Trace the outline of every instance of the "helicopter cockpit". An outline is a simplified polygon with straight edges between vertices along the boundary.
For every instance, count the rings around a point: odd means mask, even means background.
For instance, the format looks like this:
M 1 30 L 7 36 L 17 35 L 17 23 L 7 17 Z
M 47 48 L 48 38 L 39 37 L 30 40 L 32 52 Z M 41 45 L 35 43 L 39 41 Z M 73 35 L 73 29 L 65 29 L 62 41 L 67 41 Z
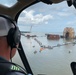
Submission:
M 75 27 L 76 21 L 76 1 L 74 0 L 27 0 L 0 0 L 0 13 L 4 15 L 4 14 L 9 16 L 16 21 L 19 28 L 21 32 L 21 42 L 20 42 L 18 50 L 15 56 L 12 60 L 14 62 L 20 65 L 24 68 L 25 68 L 28 74 L 29 75 L 73 75 L 71 74 L 76 75 L 76 39 L 76 25 Z M 9 11 L 7 10 L 5 9 L 9 9 Z

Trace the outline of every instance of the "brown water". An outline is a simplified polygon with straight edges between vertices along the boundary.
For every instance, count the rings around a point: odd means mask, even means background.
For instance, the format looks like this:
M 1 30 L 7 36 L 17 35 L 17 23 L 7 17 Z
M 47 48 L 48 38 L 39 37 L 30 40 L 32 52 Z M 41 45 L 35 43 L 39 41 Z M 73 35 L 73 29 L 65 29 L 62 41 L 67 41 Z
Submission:
M 22 36 L 22 40 L 21 40 L 23 44 L 22 44 L 26 54 L 28 60 L 32 70 L 34 74 L 35 75 L 41 74 L 52 75 L 73 75 L 71 70 L 70 63 L 74 61 L 76 62 L 76 45 L 72 44 L 69 44 L 61 46 L 55 47 L 52 49 L 43 49 L 40 53 L 40 48 L 41 48 L 38 43 L 33 39 L 35 38 L 28 38 L 30 39 L 23 37 Z M 48 45 L 51 46 L 57 46 L 59 44 L 61 45 L 67 43 L 73 42 L 76 40 L 71 40 L 67 41 L 63 39 L 57 40 L 47 40 L 46 36 L 41 37 L 43 36 L 39 37 L 36 37 L 36 39 L 38 39 L 43 45 L 48 46 Z M 18 54 L 17 54 L 14 59 L 14 61 L 20 64 L 21 65 L 22 65 L 20 59 L 19 61 L 19 57 Z

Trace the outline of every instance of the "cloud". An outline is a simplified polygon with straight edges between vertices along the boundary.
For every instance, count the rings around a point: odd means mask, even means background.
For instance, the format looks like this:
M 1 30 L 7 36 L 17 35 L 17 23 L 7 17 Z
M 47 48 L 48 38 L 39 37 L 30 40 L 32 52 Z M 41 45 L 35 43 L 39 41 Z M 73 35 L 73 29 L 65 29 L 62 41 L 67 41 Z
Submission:
M 71 25 L 72 26 L 76 24 L 76 21 L 74 19 L 73 21 L 69 21 L 68 20 L 67 25 Z
M 37 24 L 46 23 L 44 24 L 48 23 L 48 20 L 53 19 L 54 19 L 53 16 L 48 14 L 49 15 L 44 15 L 41 13 L 35 14 L 35 11 L 33 10 L 25 11 L 27 10 L 23 11 L 24 15 L 25 16 L 21 16 L 19 19 L 20 22 L 27 24 Z
M 65 12 L 59 12 L 58 15 L 62 17 L 66 17 L 70 15 L 71 14 L 69 14 Z

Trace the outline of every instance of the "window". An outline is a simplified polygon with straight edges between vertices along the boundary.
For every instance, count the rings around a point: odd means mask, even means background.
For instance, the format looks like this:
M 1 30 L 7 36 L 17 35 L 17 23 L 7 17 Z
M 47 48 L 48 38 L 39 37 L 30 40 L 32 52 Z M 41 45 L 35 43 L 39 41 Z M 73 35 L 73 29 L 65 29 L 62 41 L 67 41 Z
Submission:
M 17 2 L 17 0 L 0 0 L 0 4 L 10 7 L 11 6 Z
M 69 35 L 71 34 L 70 32 L 74 33 L 74 37 L 75 36 L 76 28 L 75 24 L 76 22 L 75 23 L 76 18 L 75 16 L 76 12 L 75 8 L 72 6 L 73 7 L 68 7 L 66 2 L 64 0 L 64 2 L 57 4 L 49 5 L 42 3 L 41 2 L 30 7 L 29 7 L 23 11 L 20 15 L 18 22 L 18 24 L 20 28 L 21 31 L 24 32 L 25 38 L 23 35 L 22 37 L 22 41 L 23 47 L 25 51 L 27 57 L 32 70 L 34 74 L 35 75 L 41 74 L 50 75 L 72 75 L 72 71 L 71 70 L 70 65 L 73 60 L 75 61 L 75 56 L 76 56 L 75 52 L 76 52 L 75 48 L 76 48 L 74 43 L 75 41 L 75 39 L 72 39 L 66 40 L 61 36 L 65 36 L 64 33 L 66 34 L 67 33 L 65 29 L 68 28 L 69 34 Z M 56 39 L 51 39 L 51 36 L 49 40 L 48 38 L 47 40 L 47 36 L 48 34 L 52 35 L 53 38 L 55 37 L 53 36 L 57 37 L 55 38 Z M 59 34 L 60 38 L 58 36 Z M 56 38 L 57 38 L 58 38 L 57 40 Z M 75 31 L 72 31 L 73 30 Z

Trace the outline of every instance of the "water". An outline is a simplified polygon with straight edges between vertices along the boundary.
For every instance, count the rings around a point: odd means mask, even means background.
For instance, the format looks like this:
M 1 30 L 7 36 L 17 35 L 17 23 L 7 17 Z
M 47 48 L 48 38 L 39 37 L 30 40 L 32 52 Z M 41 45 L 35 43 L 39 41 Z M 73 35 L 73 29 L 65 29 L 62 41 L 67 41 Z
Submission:
M 72 70 L 71 72 L 71 68 L 70 66 L 71 62 L 75 61 L 76 63 L 76 45 L 70 44 L 58 47 L 54 47 L 53 49 L 43 49 L 41 52 L 40 49 L 41 47 L 39 45 L 34 39 L 35 38 L 38 40 L 44 45 L 49 46 L 47 45 L 52 46 L 57 46 L 57 44 L 62 44 L 72 42 L 76 41 L 75 40 L 71 40 L 67 41 L 63 39 L 57 40 L 48 40 L 46 36 L 44 35 L 46 34 L 40 34 L 36 33 L 36 35 L 39 37 L 29 38 L 22 36 L 22 40 L 21 38 L 22 44 L 24 49 L 28 60 L 32 70 L 34 74 L 35 75 L 41 74 L 50 75 L 73 75 Z M 14 61 L 20 64 L 21 65 L 22 65 L 20 59 L 19 61 L 19 57 L 18 54 L 17 54 L 14 59 Z

